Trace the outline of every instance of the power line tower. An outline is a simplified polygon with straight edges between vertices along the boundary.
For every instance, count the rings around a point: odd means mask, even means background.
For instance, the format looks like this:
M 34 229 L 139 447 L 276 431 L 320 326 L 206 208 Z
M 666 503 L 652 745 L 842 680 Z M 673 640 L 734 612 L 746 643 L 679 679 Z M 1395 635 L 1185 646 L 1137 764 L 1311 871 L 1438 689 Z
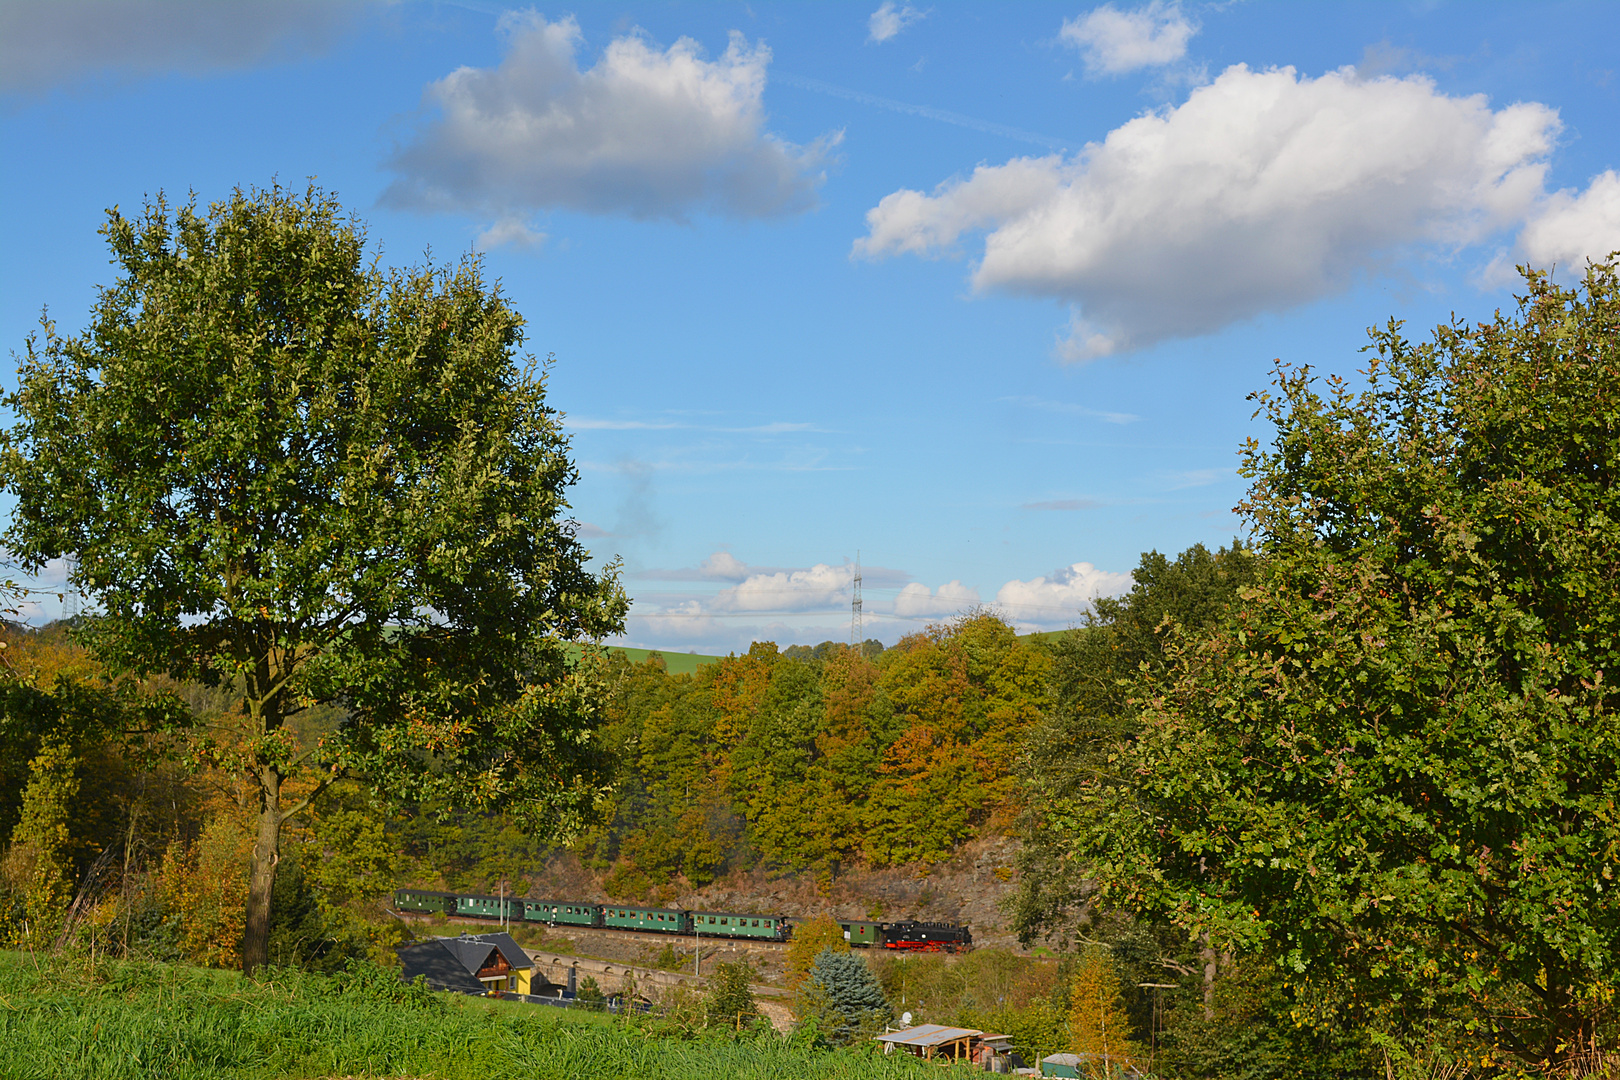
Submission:
M 61 598 L 63 603 L 62 617 L 69 621 L 76 621 L 82 614 L 82 597 L 75 580 L 79 571 L 80 561 L 75 552 L 66 556 L 64 570 L 64 592 Z
M 862 578 L 860 566 L 860 558 L 858 549 L 852 577 L 852 607 L 850 644 L 853 649 L 859 650 L 863 643 L 862 610 Z

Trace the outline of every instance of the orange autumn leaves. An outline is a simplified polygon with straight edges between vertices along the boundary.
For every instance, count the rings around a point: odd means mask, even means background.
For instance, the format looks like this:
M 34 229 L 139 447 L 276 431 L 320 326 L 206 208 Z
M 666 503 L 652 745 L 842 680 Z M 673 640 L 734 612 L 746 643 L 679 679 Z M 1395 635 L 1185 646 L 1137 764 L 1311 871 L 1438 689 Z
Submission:
M 1010 820 L 1015 794 L 1012 765 L 1022 731 L 1046 708 L 1047 652 L 991 615 L 979 614 L 912 635 L 874 658 L 840 646 L 823 647 L 818 657 L 789 656 L 764 642 L 689 676 L 667 676 L 657 665 L 624 666 L 610 713 L 609 739 L 622 750 L 614 821 L 593 837 L 587 855 L 616 868 L 610 883 L 626 895 L 655 891 L 679 875 L 698 885 L 729 868 L 756 864 L 828 874 L 858 861 L 873 866 L 938 862 L 981 830 Z

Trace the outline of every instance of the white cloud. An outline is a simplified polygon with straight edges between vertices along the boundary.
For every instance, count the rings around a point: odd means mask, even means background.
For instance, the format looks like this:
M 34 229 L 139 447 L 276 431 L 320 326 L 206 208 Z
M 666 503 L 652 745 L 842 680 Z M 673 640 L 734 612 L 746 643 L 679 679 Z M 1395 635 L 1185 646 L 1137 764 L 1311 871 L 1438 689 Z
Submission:
M 910 26 L 926 17 L 927 12 L 920 11 L 908 5 L 897 7 L 893 0 L 885 0 L 878 9 L 872 13 L 869 19 L 869 41 L 877 43 L 888 41 Z
M 644 218 L 682 219 L 700 210 L 748 218 L 800 212 L 814 205 L 826 154 L 839 137 L 836 133 L 801 148 L 766 131 L 763 94 L 771 51 L 734 32 L 724 55 L 709 62 L 696 42 L 685 37 L 661 52 L 636 33 L 612 40 L 595 66 L 582 72 L 575 57 L 584 39 L 572 16 L 553 23 L 531 11 L 504 15 L 500 24 L 509 37 L 507 55 L 495 69 L 463 67 L 427 87 L 426 99 L 440 111 L 388 164 L 400 175 L 383 196 L 389 205 L 506 215 L 552 207 Z
M 542 245 L 547 238 L 547 234 L 533 229 L 521 215 L 509 215 L 498 220 L 479 234 L 475 240 L 475 246 L 480 250 L 488 250 L 508 245 L 520 248 L 533 248 Z
M 106 71 L 128 76 L 173 71 L 202 72 L 244 68 L 268 61 L 320 52 L 336 40 L 365 5 L 349 0 L 149 0 L 15 0 L 0 4 L 0 91 L 38 91 Z
M 910 583 L 901 590 L 895 599 L 893 613 L 898 616 L 911 618 L 920 617 L 946 617 L 980 605 L 980 598 L 977 590 L 963 584 L 957 579 L 940 586 L 936 592 L 921 583 Z
M 1179 4 L 1154 1 L 1137 10 L 1121 11 L 1110 2 L 1084 15 L 1064 22 L 1059 34 L 1060 40 L 1080 50 L 1090 71 L 1097 74 L 1116 75 L 1147 67 L 1164 66 L 1180 59 L 1186 54 L 1188 42 L 1199 28 L 1181 12 Z
M 1552 194 L 1530 219 L 1519 236 L 1519 248 L 1524 259 L 1534 266 L 1545 269 L 1556 264 L 1561 271 L 1583 273 L 1588 259 L 1599 260 L 1620 249 L 1620 175 L 1609 169 L 1593 179 L 1585 191 L 1578 194 L 1566 189 Z
M 1078 621 L 1096 597 L 1117 595 L 1128 590 L 1134 582 L 1131 574 L 1102 571 L 1089 562 L 1078 562 L 1050 574 L 1027 581 L 1015 579 L 1004 584 L 997 594 L 996 603 L 1008 620 L 1022 627 L 1058 627 L 1070 625 Z
M 965 233 L 986 230 L 983 255 L 973 273 L 974 288 L 1054 298 L 1076 306 L 1060 357 L 1081 360 L 1218 329 L 1237 320 L 1306 303 L 1345 288 L 1359 275 L 1375 272 L 1400 250 L 1416 243 L 1461 248 L 1519 223 L 1542 196 L 1546 162 L 1561 124 L 1555 109 L 1526 102 L 1493 111 L 1483 96 L 1451 97 L 1423 77 L 1362 79 L 1352 68 L 1301 79 L 1291 67 L 1259 72 L 1239 64 L 1190 94 L 1185 104 L 1137 117 L 1072 157 L 1019 158 L 943 182 L 930 194 L 905 189 L 888 195 L 867 214 L 868 235 L 854 242 L 855 256 L 952 254 Z
M 852 567 L 817 564 L 807 569 L 753 574 L 735 586 L 721 590 L 712 604 L 714 609 L 728 611 L 808 611 L 848 604 L 851 597 Z
M 704 578 L 740 582 L 746 579 L 748 572 L 747 565 L 728 552 L 718 550 L 700 564 L 699 571 Z

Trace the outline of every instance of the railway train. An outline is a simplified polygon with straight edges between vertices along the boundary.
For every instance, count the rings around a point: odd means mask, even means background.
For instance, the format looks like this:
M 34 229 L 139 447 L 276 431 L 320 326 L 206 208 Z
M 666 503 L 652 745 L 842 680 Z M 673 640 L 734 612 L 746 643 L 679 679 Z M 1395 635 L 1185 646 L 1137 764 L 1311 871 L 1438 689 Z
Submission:
M 396 891 L 395 904 L 398 911 L 497 921 L 539 923 L 551 927 L 564 926 L 786 942 L 791 940 L 795 920 L 786 916 L 703 911 L 456 893 L 404 887 Z M 966 926 L 929 922 L 906 921 L 890 923 L 856 920 L 839 922 L 847 941 L 854 947 L 878 947 L 902 951 L 957 952 L 972 948 L 972 935 Z

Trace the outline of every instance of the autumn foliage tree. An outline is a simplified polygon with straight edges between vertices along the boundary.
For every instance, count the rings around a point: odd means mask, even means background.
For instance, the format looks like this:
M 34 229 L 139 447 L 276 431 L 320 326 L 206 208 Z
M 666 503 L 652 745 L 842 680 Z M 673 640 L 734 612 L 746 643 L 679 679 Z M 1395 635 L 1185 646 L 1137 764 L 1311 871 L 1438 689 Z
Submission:
M 246 970 L 265 963 L 281 826 L 338 777 L 357 776 L 394 793 L 513 806 L 537 826 L 574 823 L 597 795 L 593 682 L 563 644 L 618 629 L 626 606 L 613 574 L 592 575 L 567 515 L 566 490 L 577 477 L 540 371 L 518 362 L 524 322 L 471 257 L 454 266 L 385 270 L 366 258 L 364 233 L 328 193 L 274 188 L 234 193 L 205 211 L 154 199 L 134 218 L 112 209 L 103 230 L 117 269 L 83 334 L 63 337 L 49 320 L 27 346 L 15 392 L 5 400 L 18 419 L 4 437 L 0 475 L 17 504 L 5 545 L 28 571 L 69 553 L 79 560 L 72 585 L 96 606 L 81 637 L 113 673 L 160 674 L 226 688 L 235 702 L 193 746 L 199 758 L 247 776 L 258 792 L 241 959 Z
M 1143 1055 L 1132 1040 L 1132 1028 L 1121 999 L 1121 981 L 1112 959 L 1105 950 L 1094 947 L 1084 951 L 1078 959 L 1070 987 L 1068 1021 L 1070 1050 L 1081 1057 L 1089 1075 L 1097 1080 L 1111 1080 L 1139 1069 Z

